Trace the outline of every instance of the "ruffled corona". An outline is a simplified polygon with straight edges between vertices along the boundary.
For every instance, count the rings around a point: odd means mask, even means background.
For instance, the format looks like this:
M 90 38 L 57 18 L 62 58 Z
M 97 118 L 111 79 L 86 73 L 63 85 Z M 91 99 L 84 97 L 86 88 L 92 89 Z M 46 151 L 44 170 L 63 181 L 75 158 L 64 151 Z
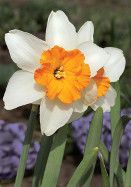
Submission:
M 58 46 L 54 46 L 54 47 L 48 50 L 43 52 L 41 58 L 40 62 L 42 66 L 42 67 L 36 70 L 34 76 L 35 81 L 46 89 L 46 93 L 49 99 L 54 99 L 57 97 L 64 103 L 72 103 L 72 102 L 81 98 L 81 91 L 88 86 L 88 85 L 90 81 L 90 69 L 88 65 L 84 63 L 85 58 L 83 54 L 82 54 L 80 50 L 76 49 L 68 51 Z
M 104 68 L 102 68 L 98 71 L 97 72 L 96 76 L 93 77 L 93 79 L 96 83 L 98 91 L 98 97 L 105 96 L 110 86 L 110 82 L 109 78 L 104 76 Z

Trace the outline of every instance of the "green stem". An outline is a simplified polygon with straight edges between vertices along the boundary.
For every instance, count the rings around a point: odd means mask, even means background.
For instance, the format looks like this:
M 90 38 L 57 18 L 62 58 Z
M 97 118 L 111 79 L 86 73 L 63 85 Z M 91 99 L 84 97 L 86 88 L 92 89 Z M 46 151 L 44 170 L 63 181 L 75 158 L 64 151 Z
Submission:
M 102 179 L 102 187 L 110 187 L 109 177 L 107 172 L 106 168 L 102 154 L 100 154 L 100 164 Z
M 19 165 L 16 178 L 15 182 L 15 186 L 13 187 L 21 187 L 22 185 L 22 183 L 24 175 L 26 164 L 27 159 L 28 155 L 28 150 L 29 152 L 30 145 L 32 138 L 35 125 L 35 123 L 37 115 L 38 106 L 37 105 L 33 105 L 32 108 L 31 113 L 30 115 L 28 124 L 26 133 L 25 137 L 24 144 L 21 156 Z
M 32 187 L 40 187 L 42 181 L 42 177 L 43 177 L 46 165 L 46 164 L 48 157 L 51 147 L 53 138 L 53 134 L 52 136 L 49 136 L 43 135 L 41 139 L 41 144 L 40 149 L 38 154 L 36 163 L 35 168 L 33 180 L 32 185 Z
M 98 147 L 99 149 L 100 145 L 100 139 L 102 130 L 103 122 L 103 112 L 102 108 L 98 108 L 95 113 L 93 117 L 92 122 L 91 122 L 89 131 L 87 139 L 86 144 L 84 155 L 84 157 L 88 155 L 93 148 Z M 96 161 L 95 159 L 93 166 L 90 171 L 87 172 L 83 177 L 80 182 L 80 186 L 85 187 L 89 187 L 91 182 L 95 167 L 96 163 Z
M 121 106 L 120 97 L 120 87 L 119 82 L 115 82 L 113 85 L 113 86 L 117 93 L 117 96 L 115 101 L 115 105 L 112 107 L 111 108 L 110 116 L 111 118 L 111 133 L 113 139 L 114 132 L 117 124 L 118 123 L 121 116 L 120 115 Z
M 46 166 L 45 171 L 42 182 L 41 187 L 56 187 L 60 171 L 61 166 L 64 153 L 67 138 L 68 130 L 68 125 L 66 125 L 64 126 L 58 130 L 58 132 L 54 135 L 53 142 L 48 158 Z

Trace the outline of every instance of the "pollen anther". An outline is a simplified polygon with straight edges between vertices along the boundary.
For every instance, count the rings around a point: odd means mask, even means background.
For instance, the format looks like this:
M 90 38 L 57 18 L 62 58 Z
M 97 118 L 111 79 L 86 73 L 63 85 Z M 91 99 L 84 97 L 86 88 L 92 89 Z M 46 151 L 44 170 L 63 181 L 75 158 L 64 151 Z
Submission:
M 57 69 L 54 71 L 54 77 L 58 79 L 64 78 L 65 76 L 65 72 L 63 71 L 63 67 L 61 67 Z

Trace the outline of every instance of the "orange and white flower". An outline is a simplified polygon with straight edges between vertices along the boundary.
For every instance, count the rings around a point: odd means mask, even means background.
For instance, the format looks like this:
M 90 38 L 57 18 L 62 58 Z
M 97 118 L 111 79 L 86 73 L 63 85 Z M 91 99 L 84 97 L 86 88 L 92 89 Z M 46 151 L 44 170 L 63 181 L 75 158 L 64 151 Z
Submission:
M 70 22 L 63 11 L 51 12 L 51 13 L 48 19 L 45 38 L 45 42 L 28 33 L 17 30 L 12 30 L 5 35 L 5 40 L 9 50 L 12 59 L 21 70 L 17 71 L 10 79 L 3 99 L 5 103 L 5 108 L 9 110 L 31 103 L 40 104 L 40 117 L 41 131 L 47 135 L 51 135 L 59 128 L 68 122 L 72 121 L 80 117 L 89 105 L 95 110 L 98 106 L 102 106 L 105 111 L 110 110 L 110 106 L 113 106 L 115 101 L 116 95 L 115 90 L 110 86 L 110 82 L 117 81 L 124 70 L 125 66 L 125 59 L 121 50 L 114 48 L 106 48 L 104 49 L 94 44 L 93 41 L 94 28 L 92 22 L 88 21 L 82 26 L 77 33 L 74 25 Z

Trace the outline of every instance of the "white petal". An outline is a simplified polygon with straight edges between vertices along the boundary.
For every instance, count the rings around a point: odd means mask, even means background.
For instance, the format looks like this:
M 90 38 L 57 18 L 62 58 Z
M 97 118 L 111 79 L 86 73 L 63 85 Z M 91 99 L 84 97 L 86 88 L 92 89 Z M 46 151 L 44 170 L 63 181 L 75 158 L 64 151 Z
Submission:
M 85 104 L 84 103 L 82 99 L 79 100 L 75 101 L 77 102 L 74 102 L 73 106 L 74 110 L 74 112 L 79 113 L 85 112 L 86 111 L 88 106 Z
M 91 71 L 91 76 L 94 76 L 100 68 L 102 68 L 109 58 L 110 55 L 107 53 L 106 53 L 104 49 L 90 42 L 86 42 L 78 46 L 78 50 L 79 49 L 84 53 L 85 57 L 85 63 L 88 64 L 89 64 Z
M 106 95 L 102 97 L 101 97 L 96 101 L 97 102 L 90 106 L 94 109 L 92 110 L 96 110 L 100 105 L 103 109 L 103 112 L 109 112 L 111 107 L 114 106 L 115 102 L 115 101 L 117 94 L 114 88 L 110 86 L 109 90 L 108 90 Z
M 92 22 L 91 21 L 87 21 L 80 29 L 78 32 L 78 44 L 80 44 L 85 42 L 92 41 L 93 42 L 94 28 L 94 26 Z
M 91 80 L 89 85 L 88 86 L 84 91 L 82 101 L 83 99 L 83 103 L 87 106 L 89 106 L 95 102 L 97 98 L 98 93 L 97 90 L 97 86 L 95 82 L 96 81 Z
M 47 134 L 45 135 L 49 136 L 56 132 L 57 130 L 58 129 L 66 124 L 70 118 L 71 114 L 72 116 L 73 109 L 71 105 L 66 105 L 59 101 L 60 100 L 55 100 L 43 99 L 40 106 L 40 118 L 41 130 L 42 134 Z
M 123 54 L 123 51 L 117 48 L 110 47 L 106 47 L 108 48 L 105 48 L 105 51 L 110 54 L 110 57 L 108 61 L 105 65 L 104 67 L 105 71 L 105 75 L 109 78 L 111 82 L 116 82 L 118 79 L 119 81 L 119 79 L 125 68 L 125 64 L 126 62 L 125 58 Z
M 66 16 L 64 12 L 59 10 L 60 11 L 54 12 L 52 11 L 48 19 L 46 31 L 46 41 L 50 47 L 54 47 L 52 46 L 57 45 L 69 50 L 70 49 L 76 48 L 77 36 L 77 34 L 74 25 L 69 21 L 67 16 Z
M 68 122 L 69 123 L 70 123 L 82 117 L 84 113 L 85 112 L 80 113 L 76 112 L 73 112 Z
M 44 93 L 42 89 L 41 91 L 41 88 L 35 84 L 34 80 L 34 76 L 32 73 L 26 72 L 22 71 L 17 71 L 10 79 L 6 89 L 5 94 L 3 99 L 5 103 L 5 109 L 10 110 L 18 107 L 24 105 L 31 103 L 40 99 L 44 96 Z
M 13 30 L 11 31 L 5 35 L 5 40 L 10 53 L 12 59 L 18 66 L 18 67 L 22 69 L 30 72 L 34 72 L 34 70 L 40 66 L 40 63 L 39 63 L 41 55 L 43 51 L 48 49 L 48 47 L 45 43 L 45 42 L 30 34 L 22 31 L 17 30 Z
M 82 113 L 86 111 L 88 107 L 89 106 L 96 101 L 97 97 L 97 86 L 95 82 L 96 81 L 91 80 L 89 84 L 85 90 L 84 90 L 82 94 L 81 99 L 80 99 L 73 103 L 74 112 L 78 113 Z

